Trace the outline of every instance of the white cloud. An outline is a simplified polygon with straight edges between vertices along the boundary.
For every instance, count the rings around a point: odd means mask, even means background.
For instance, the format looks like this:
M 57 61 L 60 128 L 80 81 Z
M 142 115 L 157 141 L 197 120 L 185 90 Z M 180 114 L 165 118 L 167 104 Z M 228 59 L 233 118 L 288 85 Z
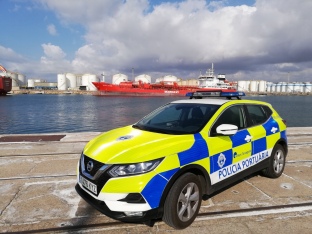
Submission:
M 52 60 L 57 60 L 62 59 L 67 55 L 63 51 L 59 46 L 53 45 L 50 43 L 46 44 L 43 44 L 41 45 L 47 58 L 51 59 Z
M 47 27 L 47 31 L 48 31 L 50 35 L 56 36 L 58 34 L 56 28 L 54 24 L 49 24 Z

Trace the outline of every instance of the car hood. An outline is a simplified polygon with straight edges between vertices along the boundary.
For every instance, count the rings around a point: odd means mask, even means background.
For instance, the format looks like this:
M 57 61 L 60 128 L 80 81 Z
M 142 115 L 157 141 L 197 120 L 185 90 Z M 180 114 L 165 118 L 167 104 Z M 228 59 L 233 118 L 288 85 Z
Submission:
M 194 137 L 192 134 L 188 135 L 171 135 L 152 132 L 136 129 L 131 126 L 120 128 L 106 132 L 91 140 L 84 148 L 84 154 L 89 157 L 106 164 L 133 163 L 152 160 L 184 151 L 190 148 L 194 142 Z

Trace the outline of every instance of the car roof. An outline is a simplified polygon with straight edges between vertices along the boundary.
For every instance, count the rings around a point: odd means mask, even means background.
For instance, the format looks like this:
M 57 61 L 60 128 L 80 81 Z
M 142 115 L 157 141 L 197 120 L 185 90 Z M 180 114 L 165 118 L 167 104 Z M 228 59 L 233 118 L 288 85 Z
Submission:
M 179 100 L 171 102 L 172 103 L 182 103 L 199 104 L 205 104 L 220 105 L 220 106 L 227 102 L 232 101 L 234 100 L 224 99 L 210 98 L 208 99 L 191 99 Z

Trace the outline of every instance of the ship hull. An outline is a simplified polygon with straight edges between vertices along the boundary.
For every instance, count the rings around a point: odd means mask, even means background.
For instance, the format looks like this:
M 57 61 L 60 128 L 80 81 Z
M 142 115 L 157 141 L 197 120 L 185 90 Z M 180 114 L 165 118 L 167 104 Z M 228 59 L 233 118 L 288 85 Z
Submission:
M 134 87 L 128 83 L 129 84 L 123 85 L 116 85 L 103 82 L 93 82 L 98 91 L 98 95 L 109 96 L 186 96 L 186 94 L 190 92 L 194 92 L 201 89 L 197 87 L 186 86 L 164 85 L 163 86 L 159 85 L 142 85 L 142 87 Z M 220 91 L 220 88 L 210 88 L 204 90 L 211 91 Z
M 11 78 L 5 77 L 0 77 L 0 95 L 2 95 L 2 96 L 7 94 L 7 93 L 11 91 L 12 87 L 12 82 Z

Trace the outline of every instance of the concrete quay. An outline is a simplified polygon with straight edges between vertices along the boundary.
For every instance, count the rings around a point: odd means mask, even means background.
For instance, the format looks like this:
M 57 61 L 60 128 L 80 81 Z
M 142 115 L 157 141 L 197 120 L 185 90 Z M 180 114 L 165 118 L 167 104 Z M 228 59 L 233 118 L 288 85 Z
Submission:
M 212 234 L 223 233 L 273 233 L 277 234 L 282 233 L 312 233 L 312 127 L 304 128 L 288 128 L 289 151 L 284 173 L 279 179 L 269 179 L 259 175 L 252 176 L 220 192 L 202 203 L 200 213 L 192 225 L 186 229 L 177 231 L 171 228 L 161 221 L 155 223 L 153 227 L 137 224 L 122 223 L 111 219 L 103 215 L 91 207 L 78 196 L 74 189 L 76 182 L 76 166 L 84 145 L 91 139 L 101 133 L 97 132 L 67 133 L 21 135 L 0 135 L 0 233 L 142 233 L 207 233 Z

